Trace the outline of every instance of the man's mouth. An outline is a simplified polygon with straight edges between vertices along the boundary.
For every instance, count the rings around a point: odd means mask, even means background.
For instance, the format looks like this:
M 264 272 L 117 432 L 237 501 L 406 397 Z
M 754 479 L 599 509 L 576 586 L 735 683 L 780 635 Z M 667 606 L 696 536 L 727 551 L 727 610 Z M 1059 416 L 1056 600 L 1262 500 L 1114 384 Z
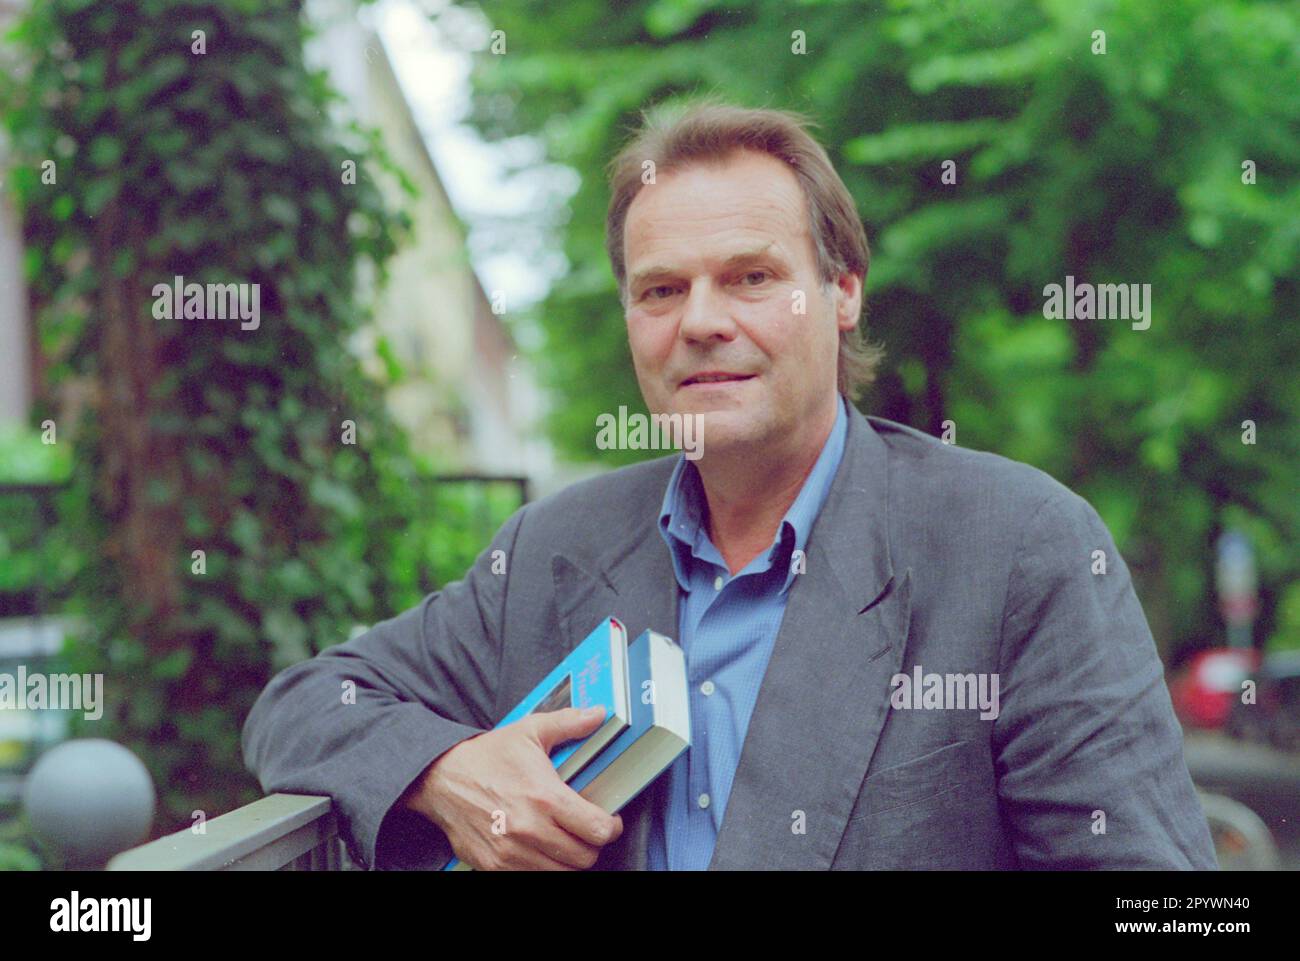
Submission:
M 721 371 L 708 371 L 693 375 L 682 381 L 681 386 L 685 387 L 700 384 L 738 382 L 751 379 L 756 375 L 750 374 L 744 374 Z

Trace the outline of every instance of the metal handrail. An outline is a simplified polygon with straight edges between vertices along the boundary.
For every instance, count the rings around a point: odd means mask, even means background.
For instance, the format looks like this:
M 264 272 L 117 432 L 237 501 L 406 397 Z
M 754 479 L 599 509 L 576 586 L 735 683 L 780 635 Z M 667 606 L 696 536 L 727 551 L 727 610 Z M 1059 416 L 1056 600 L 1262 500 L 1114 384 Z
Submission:
M 121 853 L 110 859 L 106 870 L 169 871 L 280 870 L 342 870 L 345 855 L 329 797 L 276 793 L 207 822 L 200 834 L 190 827 Z

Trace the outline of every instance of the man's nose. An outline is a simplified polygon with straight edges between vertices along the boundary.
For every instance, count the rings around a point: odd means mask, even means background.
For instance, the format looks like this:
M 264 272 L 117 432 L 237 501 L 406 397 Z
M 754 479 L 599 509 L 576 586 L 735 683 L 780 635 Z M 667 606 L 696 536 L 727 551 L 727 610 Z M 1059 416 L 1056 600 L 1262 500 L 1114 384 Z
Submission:
M 737 328 L 730 315 L 730 305 L 723 292 L 709 281 L 692 284 L 685 300 L 679 327 L 680 336 L 689 341 L 702 342 L 717 337 L 728 340 L 734 338 Z

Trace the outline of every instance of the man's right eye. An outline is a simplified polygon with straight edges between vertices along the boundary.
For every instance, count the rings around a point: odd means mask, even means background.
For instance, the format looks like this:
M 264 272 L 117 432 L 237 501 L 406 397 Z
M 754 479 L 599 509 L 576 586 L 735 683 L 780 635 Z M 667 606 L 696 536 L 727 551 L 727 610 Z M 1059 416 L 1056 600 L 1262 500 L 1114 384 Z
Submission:
M 662 299 L 657 296 L 657 292 L 664 291 L 671 292 L 674 288 L 670 285 L 657 285 L 657 286 L 649 288 L 642 295 L 643 299 Z

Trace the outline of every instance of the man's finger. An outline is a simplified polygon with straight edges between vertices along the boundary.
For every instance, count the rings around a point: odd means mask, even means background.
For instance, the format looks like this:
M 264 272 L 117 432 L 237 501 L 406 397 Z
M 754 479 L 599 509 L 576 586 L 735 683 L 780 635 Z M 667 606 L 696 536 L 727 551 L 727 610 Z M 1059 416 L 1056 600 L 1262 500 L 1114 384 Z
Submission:
M 562 798 L 556 805 L 552 815 L 556 823 L 574 836 L 594 846 L 601 847 L 616 840 L 622 834 L 622 821 L 617 815 L 612 816 L 566 785 Z
M 604 707 L 598 707 L 589 712 L 576 708 L 567 708 L 551 712 L 544 712 L 527 716 L 523 721 L 531 721 L 533 734 L 548 754 L 555 747 L 567 741 L 585 737 L 599 728 L 604 719 Z
M 533 838 L 498 836 L 491 839 L 490 845 L 508 845 L 512 848 L 511 855 L 516 863 L 511 866 L 521 870 L 579 870 L 588 866 L 588 860 L 593 862 L 599 851 L 593 846 L 583 842 L 552 822 L 547 822 L 546 835 L 544 841 Z

